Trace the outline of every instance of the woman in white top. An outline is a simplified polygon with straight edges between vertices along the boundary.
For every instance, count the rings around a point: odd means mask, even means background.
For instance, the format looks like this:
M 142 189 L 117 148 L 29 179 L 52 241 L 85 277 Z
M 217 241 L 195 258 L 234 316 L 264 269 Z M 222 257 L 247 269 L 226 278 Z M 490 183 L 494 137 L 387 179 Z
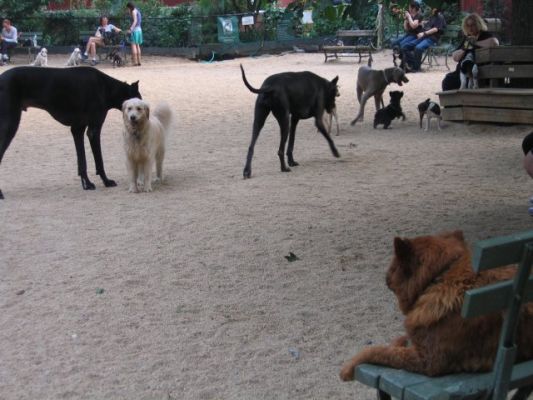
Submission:
M 84 55 L 86 58 L 90 55 L 92 60 L 90 64 L 95 65 L 96 63 L 96 46 L 104 46 L 104 37 L 105 33 L 114 32 L 121 32 L 121 30 L 108 22 L 108 18 L 104 16 L 100 18 L 100 26 L 96 31 L 95 36 L 89 37 Z

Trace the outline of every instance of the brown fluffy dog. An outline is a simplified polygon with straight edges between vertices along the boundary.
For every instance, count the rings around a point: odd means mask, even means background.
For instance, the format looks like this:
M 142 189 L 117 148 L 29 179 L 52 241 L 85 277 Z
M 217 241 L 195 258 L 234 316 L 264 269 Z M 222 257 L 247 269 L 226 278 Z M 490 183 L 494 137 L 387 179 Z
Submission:
M 363 363 L 373 363 L 432 376 L 461 372 L 488 371 L 492 369 L 498 345 L 503 313 L 468 319 L 464 319 L 460 316 L 465 291 L 501 280 L 511 279 L 516 271 L 515 267 L 506 267 L 477 274 L 471 270 L 471 256 L 460 230 L 451 233 L 407 239 L 395 238 L 394 243 L 395 254 L 386 277 L 387 284 L 397 297 L 400 309 L 405 316 L 406 335 L 398 338 L 389 346 L 367 347 L 343 366 L 340 376 L 342 380 L 353 380 L 355 367 Z M 533 342 L 530 337 L 533 330 L 533 302 L 524 306 L 518 331 L 517 341 L 518 349 L 517 362 L 533 358 Z

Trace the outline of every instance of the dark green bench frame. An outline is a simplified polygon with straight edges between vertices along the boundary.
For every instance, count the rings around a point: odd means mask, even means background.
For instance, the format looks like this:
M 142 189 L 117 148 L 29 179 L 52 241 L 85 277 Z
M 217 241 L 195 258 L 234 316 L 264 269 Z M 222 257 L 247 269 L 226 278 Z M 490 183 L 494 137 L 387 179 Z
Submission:
M 102 46 L 96 46 L 96 54 L 98 58 L 99 62 L 106 61 L 108 56 L 112 50 L 119 50 L 124 63 L 125 65 L 127 61 L 126 46 L 118 45 L 106 45 Z M 95 31 L 80 31 L 79 34 L 80 47 L 82 41 L 86 41 L 95 34 Z M 85 52 L 85 48 L 80 48 L 83 54 Z
M 424 53 L 422 57 L 422 64 L 427 64 L 429 68 L 440 65 L 436 56 L 439 55 L 445 55 L 445 65 L 448 70 L 450 70 L 448 59 L 452 52 L 458 44 L 459 34 L 462 30 L 461 26 L 457 25 L 450 25 L 446 27 L 446 28 L 441 38 L 439 43 L 435 46 L 429 47 Z
M 509 390 L 533 385 L 533 360 L 514 364 L 516 353 L 516 334 L 519 312 L 523 303 L 533 301 L 533 277 L 531 273 L 533 261 L 533 230 L 523 233 L 481 241 L 476 244 L 473 256 L 473 270 L 478 272 L 511 264 L 520 263 L 514 279 L 467 291 L 465 295 L 462 311 L 463 318 L 471 318 L 506 310 L 497 355 L 492 372 L 484 373 L 462 373 L 433 378 L 401 370 L 368 364 L 360 365 L 355 372 L 355 379 L 378 390 L 378 398 L 384 400 L 392 397 L 402 400 L 450 400 L 463 399 L 467 400 L 480 399 L 505 400 Z
M 18 36 L 18 42 L 17 46 L 11 49 L 12 53 L 21 50 L 26 50 L 28 55 L 28 64 L 34 61 L 35 54 L 41 50 L 42 46 L 38 43 L 42 43 L 43 37 L 43 32 L 21 32 Z M 30 40 L 32 43 L 30 46 L 23 46 L 27 40 Z M 37 42 L 37 46 L 33 46 L 33 39 L 35 37 Z
M 333 42 L 330 40 L 325 43 L 322 47 L 325 58 L 325 62 L 327 62 L 329 58 L 333 58 L 337 59 L 340 57 L 359 57 L 359 63 L 361 63 L 363 57 L 368 57 L 372 62 L 372 51 L 376 49 L 374 42 L 377 37 L 377 32 L 374 30 L 339 30 L 336 34 L 336 38 Z M 338 45 L 337 42 L 343 38 L 355 38 L 358 42 L 363 41 L 366 43 L 353 45 Z

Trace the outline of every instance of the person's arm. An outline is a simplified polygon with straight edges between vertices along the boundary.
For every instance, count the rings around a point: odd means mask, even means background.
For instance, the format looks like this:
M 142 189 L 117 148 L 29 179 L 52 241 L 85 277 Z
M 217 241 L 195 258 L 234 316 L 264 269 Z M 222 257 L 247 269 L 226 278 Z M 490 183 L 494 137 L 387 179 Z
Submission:
M 499 46 L 499 42 L 497 38 L 493 37 L 489 37 L 491 38 L 483 39 L 485 40 L 476 41 L 476 46 L 478 46 L 482 48 L 487 48 Z
M 411 29 L 416 29 L 420 24 L 420 20 L 418 19 L 413 19 L 409 12 L 406 12 L 405 18 L 406 16 L 406 22 L 410 30 Z
M 136 27 L 137 23 L 137 13 L 135 8 L 132 12 L 132 15 L 133 19 L 132 24 L 129 30 L 132 31 Z
M 426 31 L 418 33 L 417 36 L 419 39 L 430 36 L 438 32 L 439 30 L 438 28 L 434 27 L 432 28 L 431 28 Z
M 17 37 L 18 37 L 16 28 L 12 26 L 10 31 L 8 35 L 6 37 L 4 34 L 4 38 L 5 42 L 12 43 L 17 43 Z

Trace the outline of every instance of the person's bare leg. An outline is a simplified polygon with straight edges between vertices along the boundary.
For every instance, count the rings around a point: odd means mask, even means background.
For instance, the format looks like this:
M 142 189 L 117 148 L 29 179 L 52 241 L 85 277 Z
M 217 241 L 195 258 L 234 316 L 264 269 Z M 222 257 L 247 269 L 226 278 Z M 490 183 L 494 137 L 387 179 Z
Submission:
M 137 53 L 138 64 L 140 67 L 141 63 L 141 49 L 140 45 L 137 45 L 137 50 L 138 48 Z

